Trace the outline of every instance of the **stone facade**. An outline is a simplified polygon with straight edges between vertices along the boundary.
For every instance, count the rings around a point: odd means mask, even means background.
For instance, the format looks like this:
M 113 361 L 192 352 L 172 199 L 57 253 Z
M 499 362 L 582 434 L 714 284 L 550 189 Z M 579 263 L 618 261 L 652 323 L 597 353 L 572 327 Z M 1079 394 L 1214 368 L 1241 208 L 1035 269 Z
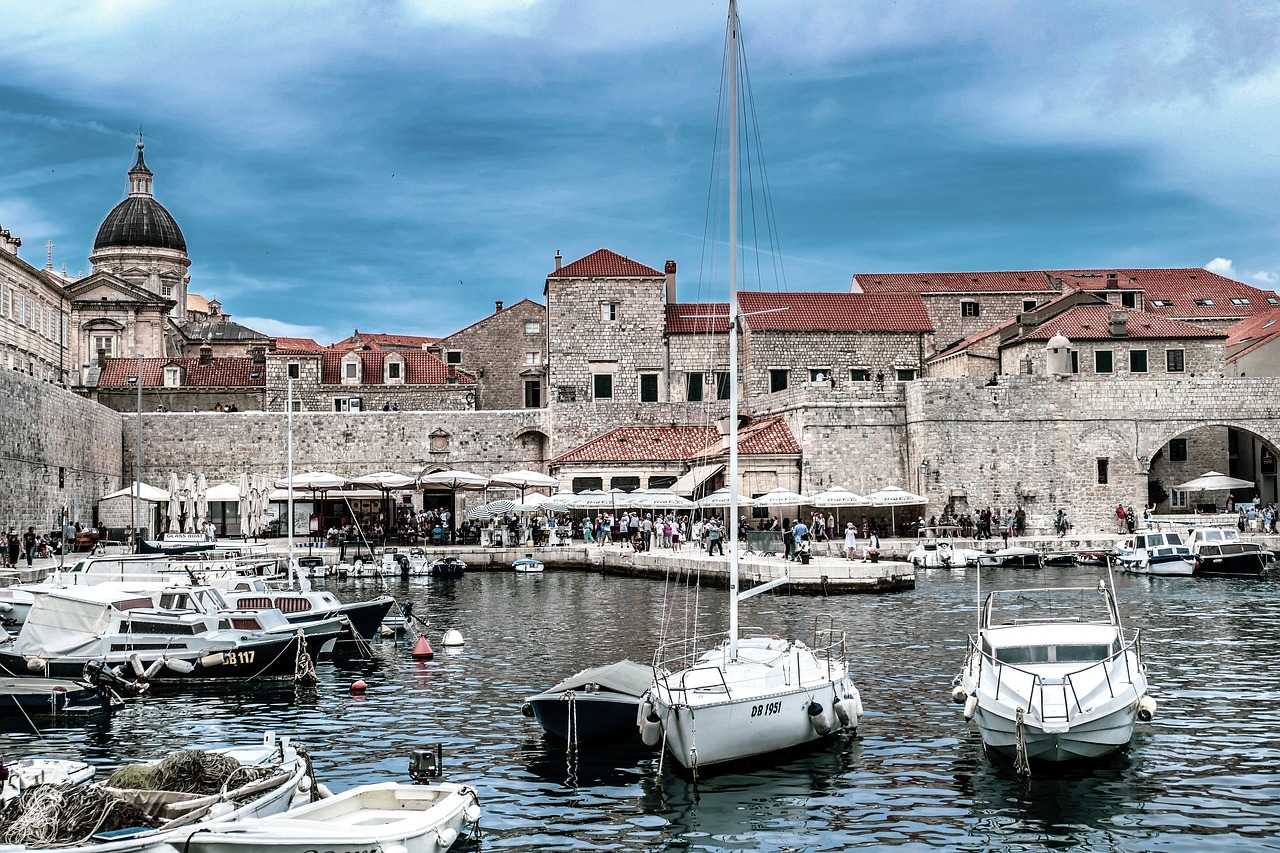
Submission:
M 455 364 L 476 378 L 476 409 L 488 410 L 544 407 L 547 400 L 547 312 L 545 306 L 524 298 L 515 304 L 504 308 L 500 302 L 493 314 L 439 341 L 440 356 L 448 363 Z
M 1125 338 L 1106 340 L 1072 340 L 1071 347 L 1078 377 L 1087 380 L 1102 380 L 1133 376 L 1169 377 L 1224 376 L 1224 338 L 1153 339 Z M 1049 373 L 1044 342 L 1033 340 L 1018 343 L 1002 348 L 1000 354 L 1000 374 L 1045 374 Z M 1110 371 L 1100 372 L 1099 366 L 1111 365 Z M 1137 361 L 1135 370 L 1136 352 L 1144 357 Z
M 0 230 L 0 367 L 20 371 L 41 380 L 64 384 L 76 358 L 68 350 L 65 297 L 63 285 L 67 280 L 54 273 L 51 262 L 44 271 L 36 269 L 17 256 L 22 241 L 5 230 Z
M 927 336 L 915 333 L 871 332 L 771 331 L 747 331 L 743 336 L 741 353 L 745 397 L 754 398 L 773 392 L 771 384 L 780 371 L 786 371 L 786 387 L 811 382 L 820 373 L 830 388 L 833 379 L 836 388 L 848 382 L 855 384 L 915 379 L 922 373 Z

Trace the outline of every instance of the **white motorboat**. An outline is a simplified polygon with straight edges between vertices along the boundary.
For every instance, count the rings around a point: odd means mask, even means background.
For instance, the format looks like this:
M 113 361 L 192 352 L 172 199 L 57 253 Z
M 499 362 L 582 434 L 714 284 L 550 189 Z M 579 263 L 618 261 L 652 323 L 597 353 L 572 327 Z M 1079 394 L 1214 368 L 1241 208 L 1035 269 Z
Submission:
M 1144 530 L 1117 541 L 1116 565 L 1129 573 L 1165 576 L 1191 576 L 1195 569 L 1195 560 L 1190 548 L 1184 542 L 1177 531 Z
M 585 669 L 526 700 L 520 709 L 524 715 L 535 719 L 547 734 L 569 743 L 584 741 L 627 740 L 636 736 L 637 716 L 642 699 L 653 683 L 653 668 L 626 659 L 615 663 Z
M 1194 573 L 1198 576 L 1259 577 L 1272 559 L 1271 553 L 1258 544 L 1242 540 L 1236 527 L 1207 527 L 1196 527 L 1189 531 L 1188 545 L 1195 563 Z
M 407 853 L 443 853 L 458 839 L 467 824 L 474 826 L 481 816 L 477 794 L 471 788 L 449 783 L 422 785 L 389 782 L 361 786 L 270 818 L 239 822 L 191 832 L 174 846 L 190 853 L 307 853 L 319 850 L 334 853 L 367 853 L 397 850 Z
M 296 799 L 313 791 L 314 781 L 308 774 L 308 761 L 286 737 L 278 741 L 269 731 L 258 745 L 200 750 L 212 756 L 206 761 L 189 749 L 173 754 L 180 766 L 179 774 L 166 773 L 166 760 L 156 760 L 122 768 L 104 782 L 83 786 L 85 803 L 98 802 L 104 822 L 122 802 L 132 806 L 146 815 L 150 825 L 102 826 L 87 840 L 78 826 L 69 830 L 77 834 L 56 847 L 65 853 L 175 853 L 186 839 L 211 827 L 280 815 L 296 803 Z M 61 834 L 58 827 L 50 825 L 50 812 L 41 789 L 28 789 L 11 811 L 6 809 L 7 822 L 0 829 L 0 844 L 5 853 L 41 849 L 57 845 Z M 180 791 L 165 780 L 186 774 L 196 765 L 208 767 L 211 780 L 217 783 L 207 794 L 193 788 L 186 777 Z M 48 797 L 57 802 L 65 798 L 63 786 L 50 787 Z M 147 782 L 142 787 L 119 787 L 122 782 Z M 73 815 L 77 823 L 84 817 Z
M 814 633 L 812 645 L 764 634 L 740 637 L 738 610 L 740 601 L 788 582 L 785 576 L 740 593 L 738 509 L 743 504 L 739 468 L 738 212 L 739 63 L 743 58 L 736 0 L 729 1 L 724 61 L 728 114 L 726 139 L 729 143 L 728 214 L 728 404 L 725 445 L 727 449 L 727 534 L 724 544 L 729 563 L 728 628 L 723 641 L 708 651 L 700 651 L 697 628 L 688 640 L 662 646 L 655 656 L 655 684 L 641 708 L 639 724 L 644 741 L 654 746 L 662 739 L 676 762 L 696 776 L 703 769 L 749 759 L 765 760 L 777 753 L 813 742 L 836 730 L 856 730 L 862 710 L 859 696 L 847 673 L 844 633 L 831 627 Z
M 964 718 L 975 720 L 987 749 L 1015 758 L 1020 771 L 1029 768 L 1029 761 L 1055 762 L 1104 756 L 1129 745 L 1137 720 L 1150 720 L 1156 705 L 1149 695 L 1138 630 L 1125 631 L 1113 596 L 1105 581 L 1096 587 L 998 590 L 988 595 L 981 611 L 977 635 L 971 635 L 963 670 L 953 683 L 952 700 L 964 705 Z
M 1021 546 L 1011 546 L 988 553 L 981 554 L 978 559 L 978 565 L 982 567 L 999 568 L 1040 568 L 1042 564 L 1040 553 L 1034 549 Z
M 540 573 L 544 571 L 544 564 L 529 553 L 526 556 L 513 561 L 513 569 L 518 573 Z
M 972 549 L 956 548 L 951 543 L 934 539 L 926 539 L 908 554 L 907 559 L 916 568 L 961 568 L 978 565 L 982 553 Z

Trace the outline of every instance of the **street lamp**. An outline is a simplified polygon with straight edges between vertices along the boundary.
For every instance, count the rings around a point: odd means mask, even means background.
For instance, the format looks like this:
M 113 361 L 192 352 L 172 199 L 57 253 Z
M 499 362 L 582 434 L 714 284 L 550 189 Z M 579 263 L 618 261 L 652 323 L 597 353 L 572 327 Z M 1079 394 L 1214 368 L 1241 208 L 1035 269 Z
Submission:
M 51 479 L 47 463 L 42 466 L 41 482 L 45 484 L 49 484 Z
M 929 464 L 927 458 L 921 461 L 919 468 L 919 474 L 917 486 L 919 490 L 923 493 L 924 485 L 927 484 L 927 480 L 929 471 Z

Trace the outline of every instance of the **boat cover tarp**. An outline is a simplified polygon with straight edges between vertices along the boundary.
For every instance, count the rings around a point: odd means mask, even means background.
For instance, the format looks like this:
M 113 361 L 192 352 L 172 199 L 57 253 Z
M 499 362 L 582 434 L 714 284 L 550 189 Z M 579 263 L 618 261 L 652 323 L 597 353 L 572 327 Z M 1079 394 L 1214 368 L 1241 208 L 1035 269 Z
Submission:
M 653 681 L 653 669 L 626 659 L 615 663 L 586 669 L 566 679 L 544 692 L 551 694 L 558 694 L 573 690 L 580 690 L 593 683 L 599 685 L 601 689 L 638 697 L 648 690 Z

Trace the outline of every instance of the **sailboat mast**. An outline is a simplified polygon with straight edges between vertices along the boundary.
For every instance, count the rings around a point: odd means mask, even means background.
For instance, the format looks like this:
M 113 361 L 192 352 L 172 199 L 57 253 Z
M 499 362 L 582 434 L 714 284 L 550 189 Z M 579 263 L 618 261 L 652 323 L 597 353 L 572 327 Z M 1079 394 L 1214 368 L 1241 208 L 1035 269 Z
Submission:
M 729 337 L 728 353 L 730 374 L 728 426 L 729 461 L 728 465 L 729 491 L 728 523 L 729 561 L 729 589 L 730 605 L 729 622 L 730 660 L 737 660 L 739 632 L 738 618 L 739 564 L 738 539 L 739 464 L 738 431 L 739 401 L 738 372 L 737 238 L 738 220 L 738 120 L 737 66 L 739 51 L 736 0 L 730 0 L 727 40 L 729 107 Z
M 290 376 L 287 380 L 287 476 L 288 484 L 287 521 L 287 546 L 288 550 L 287 559 L 290 573 L 292 573 L 293 559 L 294 505 L 293 462 L 293 380 Z

